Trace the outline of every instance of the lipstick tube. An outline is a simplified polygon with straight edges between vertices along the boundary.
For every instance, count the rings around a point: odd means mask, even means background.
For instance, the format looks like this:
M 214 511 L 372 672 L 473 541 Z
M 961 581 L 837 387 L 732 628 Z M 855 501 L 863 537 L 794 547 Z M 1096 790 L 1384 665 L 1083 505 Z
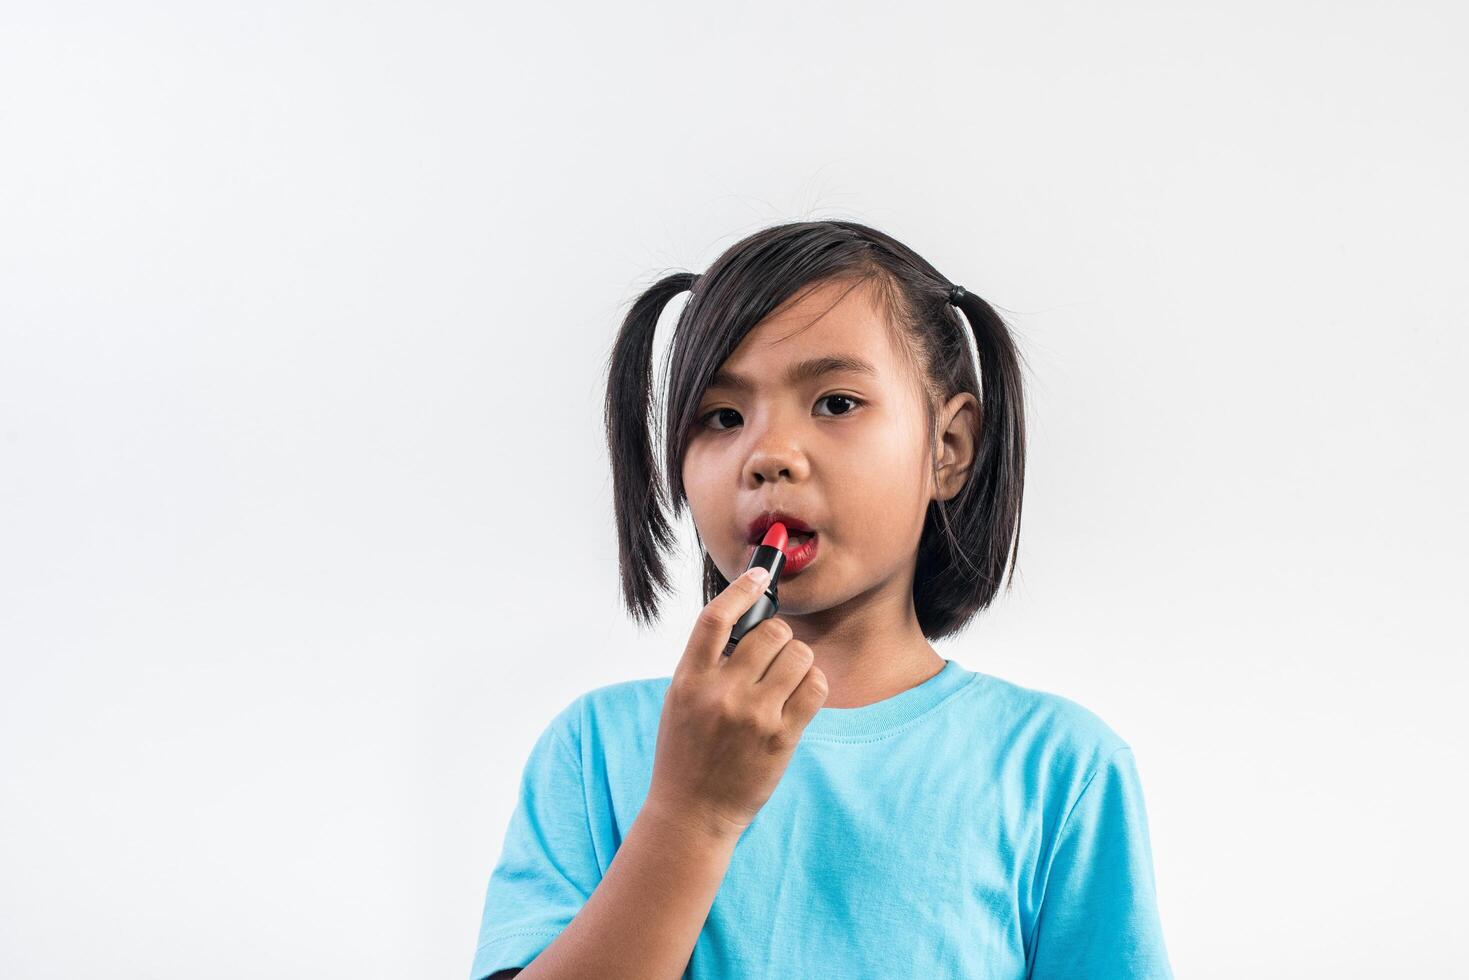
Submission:
M 783 524 L 777 522 L 768 529 L 761 543 L 754 551 L 745 571 L 755 567 L 764 567 L 771 573 L 765 589 L 755 602 L 740 618 L 732 629 L 730 639 L 722 652 L 724 656 L 729 656 L 744 635 L 765 620 L 776 614 L 779 608 L 777 587 L 779 576 L 785 562 L 784 548 L 787 542 L 787 533 Z

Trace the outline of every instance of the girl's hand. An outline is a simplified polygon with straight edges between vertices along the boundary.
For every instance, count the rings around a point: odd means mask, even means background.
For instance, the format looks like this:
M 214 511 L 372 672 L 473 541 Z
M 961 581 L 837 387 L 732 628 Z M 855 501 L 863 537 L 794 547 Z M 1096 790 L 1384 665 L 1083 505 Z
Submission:
M 661 713 L 650 789 L 646 803 L 698 830 L 708 830 L 716 836 L 738 838 L 773 793 L 807 724 L 825 702 L 828 687 L 823 672 L 814 665 L 810 646 L 794 638 L 790 626 L 775 615 L 745 633 L 729 657 L 721 655 L 736 622 L 753 605 L 765 586 L 749 569 L 702 609 L 666 694 Z

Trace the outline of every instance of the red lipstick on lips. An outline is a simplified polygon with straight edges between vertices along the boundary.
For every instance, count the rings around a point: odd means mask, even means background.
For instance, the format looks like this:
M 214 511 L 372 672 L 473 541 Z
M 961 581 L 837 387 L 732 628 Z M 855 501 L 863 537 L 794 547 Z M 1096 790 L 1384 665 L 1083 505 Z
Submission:
M 817 552 L 818 534 L 804 520 L 784 512 L 777 511 L 764 513 L 749 524 L 749 540 L 753 544 L 762 532 L 776 523 L 784 525 L 788 536 L 787 542 L 780 545 L 787 559 L 782 573 L 787 577 L 797 574 L 814 560 Z M 798 534 L 802 540 L 791 540 Z
M 759 566 L 771 571 L 770 577 L 762 594 L 737 622 L 731 632 L 731 636 L 723 651 L 723 655 L 729 656 L 742 637 L 760 623 L 774 615 L 778 610 L 778 580 L 787 560 L 784 550 L 788 541 L 787 529 L 781 522 L 775 522 L 767 529 L 761 542 L 754 550 L 745 570 Z

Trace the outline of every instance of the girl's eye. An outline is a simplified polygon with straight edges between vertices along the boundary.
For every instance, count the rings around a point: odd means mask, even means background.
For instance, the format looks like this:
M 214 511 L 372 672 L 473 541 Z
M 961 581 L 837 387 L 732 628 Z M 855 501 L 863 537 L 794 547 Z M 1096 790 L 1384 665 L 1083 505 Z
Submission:
M 727 416 L 733 416 L 736 420 L 740 418 L 739 414 L 736 410 L 729 408 L 720 408 L 707 413 L 699 419 L 700 424 L 715 431 L 725 431 L 724 428 L 709 425 L 709 420 L 720 417 L 722 421 L 729 421 Z M 835 394 L 825 396 L 818 400 L 818 405 L 833 400 L 855 406 L 863 404 L 861 400 L 851 396 Z M 836 418 L 851 413 L 852 409 L 848 408 L 835 413 Z M 729 427 L 733 427 L 732 421 Z
M 699 420 L 699 424 L 716 432 L 721 432 L 725 430 L 713 425 L 708 424 L 710 419 L 725 415 L 732 415 L 736 418 L 740 418 L 740 413 L 731 408 L 717 408 Z
M 855 407 L 863 403 L 849 395 L 827 395 L 816 402 L 819 406 L 822 402 L 831 401 L 833 398 L 840 402 L 846 402 Z M 850 408 L 835 414 L 842 415 L 852 415 L 852 410 Z

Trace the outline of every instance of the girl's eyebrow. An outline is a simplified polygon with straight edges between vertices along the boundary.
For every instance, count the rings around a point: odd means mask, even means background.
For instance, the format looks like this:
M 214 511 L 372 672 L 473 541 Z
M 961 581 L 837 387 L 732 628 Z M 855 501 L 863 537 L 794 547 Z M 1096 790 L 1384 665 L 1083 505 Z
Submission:
M 810 359 L 795 363 L 787 369 L 784 379 L 786 384 L 794 385 L 833 373 L 846 372 L 863 374 L 876 378 L 878 373 L 875 367 L 867 361 L 854 355 L 840 354 Z M 736 373 L 721 369 L 715 373 L 709 384 L 709 389 L 728 389 L 746 392 L 754 391 L 754 384 L 746 378 Z

